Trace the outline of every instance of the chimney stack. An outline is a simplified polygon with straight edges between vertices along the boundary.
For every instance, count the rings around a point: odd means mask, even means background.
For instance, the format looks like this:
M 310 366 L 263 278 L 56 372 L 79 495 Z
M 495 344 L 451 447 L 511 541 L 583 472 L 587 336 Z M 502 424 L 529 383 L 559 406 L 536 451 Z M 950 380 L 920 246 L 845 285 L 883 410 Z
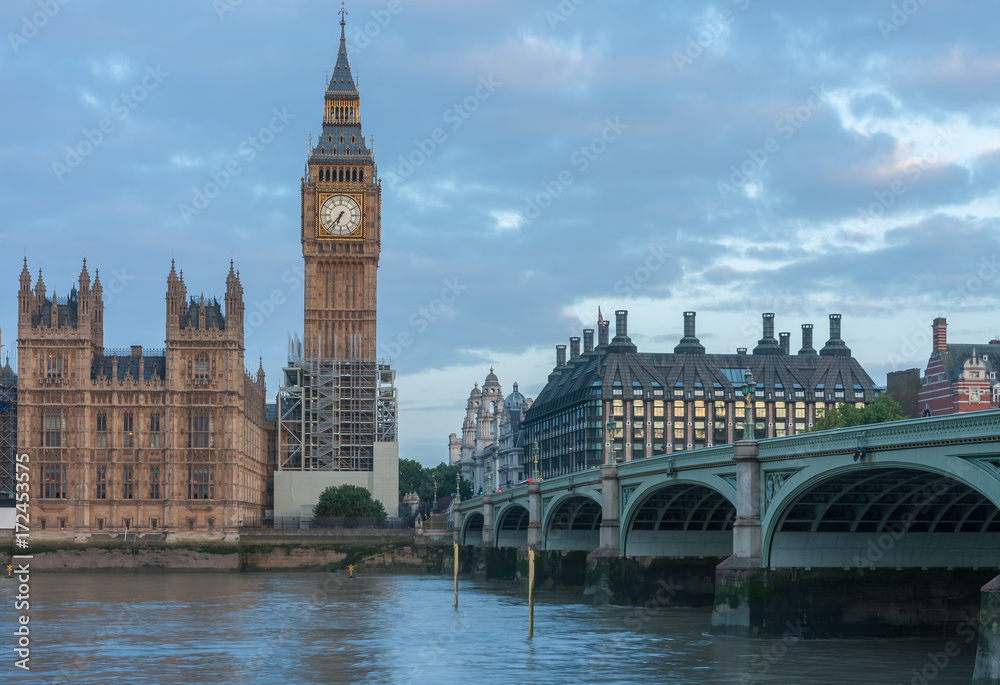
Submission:
M 566 345 L 556 345 L 556 368 L 562 367 L 566 365 Z
M 830 338 L 820 352 L 821 356 L 850 356 L 851 352 L 844 342 L 841 338 L 841 314 L 830 314 Z
M 583 329 L 583 348 L 584 353 L 589 353 L 593 351 L 594 347 L 594 329 Z
M 628 338 L 627 324 L 628 310 L 618 310 L 615 312 L 616 318 L 616 338 Z
M 947 351 L 947 323 L 945 317 L 939 317 L 934 319 L 932 326 L 933 332 L 933 351 L 938 352 L 943 352 Z
M 762 313 L 763 331 L 763 335 L 758 344 L 753 351 L 754 355 L 763 354 L 781 354 L 781 347 L 778 340 L 774 336 L 774 313 Z
M 692 311 L 684 312 L 684 336 L 679 343 L 674 349 L 674 353 L 705 353 L 705 349 L 696 336 L 696 329 L 695 322 L 696 312 Z
M 784 355 L 790 355 L 790 332 L 779 332 L 780 345 Z
M 815 355 L 816 351 L 813 346 L 813 324 L 802 324 L 802 347 L 797 354 L 802 355 Z
M 570 361 L 575 360 L 580 357 L 580 345 L 581 339 L 578 337 L 570 337 Z

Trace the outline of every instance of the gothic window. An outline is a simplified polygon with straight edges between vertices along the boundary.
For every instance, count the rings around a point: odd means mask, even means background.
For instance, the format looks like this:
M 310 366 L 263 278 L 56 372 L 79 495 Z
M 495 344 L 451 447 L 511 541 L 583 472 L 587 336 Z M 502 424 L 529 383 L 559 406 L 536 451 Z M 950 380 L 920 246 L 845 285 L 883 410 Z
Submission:
M 359 170 L 359 174 L 358 178 L 359 182 L 363 182 L 364 180 L 364 174 L 363 169 L 361 170 Z
M 96 447 L 101 448 L 107 448 L 107 414 L 103 411 L 99 411 L 96 416 Z
M 351 141 L 352 144 L 356 142 L 356 139 L 352 134 Z
M 56 465 L 47 465 L 43 467 L 43 497 L 51 499 L 66 499 L 66 466 Z
M 160 414 L 154 411 L 150 416 L 150 448 L 160 448 Z
M 107 499 L 107 466 L 98 466 L 96 469 L 96 489 L 95 494 L 97 499 Z
M 214 422 L 212 417 L 206 412 L 193 412 L 189 419 L 189 447 L 194 448 L 207 448 L 214 447 L 214 438 L 213 434 Z
M 62 378 L 63 362 L 61 354 L 54 354 L 50 353 L 47 358 L 46 367 L 46 374 L 47 378 Z
M 332 135 L 328 135 L 328 143 L 332 143 Z
M 357 149 L 357 154 L 361 155 L 362 153 L 362 149 L 363 148 L 359 147 Z
M 321 154 L 325 155 L 325 146 L 322 146 L 321 149 Z
M 196 356 L 195 361 L 194 377 L 196 381 L 207 381 L 209 377 L 209 359 L 207 353 L 201 353 Z
M 336 108 L 332 107 L 331 107 L 330 111 L 330 115 L 331 119 L 336 119 Z
M 152 466 L 150 469 L 149 492 L 149 499 L 160 499 L 160 466 Z
M 43 445 L 46 447 L 64 447 L 66 422 L 63 411 L 56 411 L 46 411 L 43 417 Z
M 123 416 L 122 433 L 122 448 L 134 448 L 134 426 L 133 421 L 134 417 L 132 412 L 125 412 Z
M 133 499 L 133 466 L 128 465 L 123 467 L 122 498 L 125 499 Z
M 344 143 L 344 136 L 342 135 L 340 135 L 339 141 L 341 144 Z
M 188 499 L 214 499 L 214 467 L 198 467 L 188 466 Z
M 333 155 L 337 155 L 338 153 L 338 149 L 339 148 L 335 147 L 333 149 Z

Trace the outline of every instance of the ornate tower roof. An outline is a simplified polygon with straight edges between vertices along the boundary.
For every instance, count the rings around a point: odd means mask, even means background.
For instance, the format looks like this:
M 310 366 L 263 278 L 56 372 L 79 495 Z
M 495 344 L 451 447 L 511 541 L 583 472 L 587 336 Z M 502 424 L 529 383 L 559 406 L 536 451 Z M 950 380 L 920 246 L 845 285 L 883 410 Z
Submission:
M 334 162 L 354 164 L 371 161 L 371 151 L 367 146 L 361 129 L 359 92 L 351 71 L 348 59 L 345 30 L 345 22 L 346 10 L 341 9 L 341 35 L 337 61 L 326 91 L 322 134 L 310 153 L 310 162 L 330 163 Z
M 346 9 L 342 9 L 340 13 L 342 18 L 340 23 L 341 31 L 340 43 L 336 65 L 332 76 L 327 88 L 327 92 L 358 95 L 358 89 L 354 82 L 349 63 L 346 45 L 345 27 L 346 25 Z

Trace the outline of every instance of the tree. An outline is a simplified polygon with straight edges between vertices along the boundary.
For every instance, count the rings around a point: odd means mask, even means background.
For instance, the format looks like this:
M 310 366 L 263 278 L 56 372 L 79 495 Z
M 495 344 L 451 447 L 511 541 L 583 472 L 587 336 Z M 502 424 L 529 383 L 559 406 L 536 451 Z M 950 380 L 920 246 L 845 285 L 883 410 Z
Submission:
M 825 416 L 814 424 L 813 431 L 864 425 L 900 420 L 907 418 L 903 413 L 900 405 L 888 395 L 884 394 L 876 398 L 874 402 L 863 409 L 858 408 L 852 404 L 840 403 L 833 409 L 828 411 Z
M 353 485 L 330 486 L 321 493 L 318 504 L 314 507 L 313 514 L 314 518 L 339 517 L 351 517 L 374 518 L 382 522 L 387 518 L 387 514 L 381 502 L 373 499 L 370 492 L 365 488 Z
M 458 465 L 449 465 L 443 462 L 432 468 L 425 468 L 415 460 L 407 459 L 400 459 L 399 464 L 399 497 L 401 501 L 404 496 L 411 492 L 416 492 L 422 501 L 428 502 L 433 501 L 435 489 L 434 484 L 436 479 L 438 498 L 454 494 Z M 471 483 L 463 478 L 461 482 L 461 496 L 463 500 L 469 499 L 473 496 Z

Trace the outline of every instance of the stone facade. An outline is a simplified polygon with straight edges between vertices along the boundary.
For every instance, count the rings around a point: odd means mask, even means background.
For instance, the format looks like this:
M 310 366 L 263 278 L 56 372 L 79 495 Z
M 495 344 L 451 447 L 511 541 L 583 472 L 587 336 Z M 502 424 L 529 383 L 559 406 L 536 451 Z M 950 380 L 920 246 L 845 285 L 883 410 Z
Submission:
M 18 452 L 28 454 L 31 462 L 32 537 L 85 539 L 97 531 L 163 532 L 167 539 L 227 537 L 242 524 L 261 519 L 267 490 L 267 431 L 264 371 L 249 375 L 244 368 L 243 288 L 231 264 L 226 280 L 224 303 L 201 296 L 189 300 L 183 277 L 171 265 L 166 292 L 166 348 L 161 350 L 109 349 L 104 346 L 104 308 L 99 272 L 91 283 L 85 259 L 78 282 L 65 297 L 48 296 L 41 272 L 33 286 L 26 259 L 20 278 L 18 321 L 19 379 Z
M 530 459 L 530 449 L 526 446 L 521 422 L 533 401 L 521 395 L 515 382 L 511 394 L 505 398 L 497 376 L 491 367 L 481 390 L 476 382 L 468 400 L 461 440 L 454 433 L 449 436 L 449 464 L 459 464 L 464 478 L 472 483 L 474 492 L 486 491 L 491 483 L 494 489 L 510 487 L 531 476 L 524 464 L 526 458 Z

